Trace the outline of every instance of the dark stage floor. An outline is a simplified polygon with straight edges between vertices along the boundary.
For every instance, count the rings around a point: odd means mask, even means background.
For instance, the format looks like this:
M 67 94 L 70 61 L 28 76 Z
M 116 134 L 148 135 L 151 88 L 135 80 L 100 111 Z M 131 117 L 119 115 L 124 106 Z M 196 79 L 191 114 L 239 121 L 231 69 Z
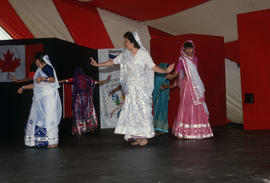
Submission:
M 180 141 L 171 136 L 160 136 L 152 139 L 147 147 L 133 147 L 124 142 L 121 136 L 114 135 L 112 130 L 102 130 L 100 135 L 84 136 L 79 138 L 73 137 L 62 137 L 60 147 L 56 149 L 45 149 L 25 148 L 21 140 L 14 142 L 13 140 L 7 141 L 1 140 L 0 159 L 0 182 L 73 182 L 77 183 L 84 182 L 90 182 L 97 183 L 101 182 L 112 183 L 127 183 L 131 182 L 146 183 L 161 183 L 166 182 L 175 183 L 186 182 L 190 183 L 205 182 L 209 183 L 214 182 L 235 182 L 239 183 L 256 182 L 270 182 L 270 131 L 247 132 L 240 129 L 236 129 L 225 127 L 214 128 L 215 138 L 206 140 L 184 140 Z

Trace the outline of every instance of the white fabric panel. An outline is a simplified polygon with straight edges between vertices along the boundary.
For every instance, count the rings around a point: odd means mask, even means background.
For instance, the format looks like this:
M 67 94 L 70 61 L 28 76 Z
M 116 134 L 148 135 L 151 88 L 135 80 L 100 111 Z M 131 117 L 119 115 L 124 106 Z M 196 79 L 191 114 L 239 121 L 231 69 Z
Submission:
M 169 16 L 154 20 L 146 21 L 147 24 L 151 26 L 164 31 L 171 34 L 175 35 L 188 34 L 192 33 L 197 34 L 204 34 L 211 35 L 224 36 L 225 42 L 233 41 L 238 39 L 237 22 L 237 14 L 242 13 L 250 12 L 258 10 L 266 9 L 270 8 L 270 0 L 212 0 L 202 4 L 189 9 Z
M 141 22 L 130 19 L 99 8 L 97 8 L 97 9 L 102 20 L 113 44 L 115 48 L 123 48 L 123 36 L 125 32 L 129 31 L 138 33 L 141 39 L 143 44 L 148 51 L 150 51 L 150 40 L 151 38 L 148 30 L 147 25 Z
M 243 123 L 243 118 L 242 103 L 241 84 L 240 67 L 238 67 L 237 63 L 229 60 L 230 59 L 225 59 L 226 79 L 226 91 L 227 111 L 227 118 L 231 120 L 233 122 L 241 124 Z
M 20 17 L 25 24 L 31 32 L 35 37 L 36 38 L 43 38 L 54 37 L 62 39 L 67 41 L 74 42 L 69 32 L 61 18 L 52 0 L 9 0 L 9 1 Z
M 0 40 L 7 40 L 12 39 L 12 38 L 0 25 Z

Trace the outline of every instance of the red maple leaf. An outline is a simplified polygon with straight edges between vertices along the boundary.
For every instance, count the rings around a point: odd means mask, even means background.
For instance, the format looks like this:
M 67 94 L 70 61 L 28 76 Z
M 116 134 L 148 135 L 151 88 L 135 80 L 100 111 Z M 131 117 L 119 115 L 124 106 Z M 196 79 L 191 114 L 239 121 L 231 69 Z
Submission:
M 8 72 L 8 79 L 9 77 L 9 73 L 11 72 L 15 72 L 16 68 L 20 66 L 20 59 L 18 58 L 13 58 L 14 54 L 15 53 L 11 53 L 9 50 L 4 54 L 3 55 L 4 59 L 3 61 L 0 57 L 0 68 L 2 71 L 2 73 L 7 72 Z

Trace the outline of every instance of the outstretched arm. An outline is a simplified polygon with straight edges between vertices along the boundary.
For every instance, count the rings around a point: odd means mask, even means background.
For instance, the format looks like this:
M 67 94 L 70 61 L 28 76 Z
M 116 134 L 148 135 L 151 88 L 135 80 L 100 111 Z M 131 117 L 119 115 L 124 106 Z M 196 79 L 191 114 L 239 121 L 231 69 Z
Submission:
M 157 66 L 156 65 L 152 67 L 152 70 L 158 73 L 162 73 L 166 74 L 171 72 L 173 70 L 174 66 L 174 64 L 169 65 L 166 69 L 163 69 Z
M 23 79 L 19 80 L 14 76 L 12 76 L 12 82 L 19 83 L 28 82 L 33 80 L 34 79 L 30 78 L 27 77 Z
M 97 84 L 101 85 L 106 83 L 109 82 L 109 81 L 111 77 L 111 75 L 109 75 L 106 80 L 98 81 L 96 81 L 96 85 Z
M 26 89 L 33 89 L 34 88 L 34 84 L 27 84 L 29 85 L 25 85 L 19 88 L 17 92 L 18 94 L 22 94 L 23 90 Z
M 101 63 L 97 63 L 91 56 L 90 60 L 90 64 L 96 67 L 106 67 L 115 65 L 112 59 L 109 59 L 108 61 Z
M 72 83 L 73 82 L 73 78 L 68 78 L 70 79 L 65 79 L 57 81 L 59 82 L 59 84 L 68 83 Z
M 43 81 L 43 82 L 54 83 L 55 82 L 55 78 L 53 77 L 39 77 L 34 80 L 38 83 L 39 83 Z

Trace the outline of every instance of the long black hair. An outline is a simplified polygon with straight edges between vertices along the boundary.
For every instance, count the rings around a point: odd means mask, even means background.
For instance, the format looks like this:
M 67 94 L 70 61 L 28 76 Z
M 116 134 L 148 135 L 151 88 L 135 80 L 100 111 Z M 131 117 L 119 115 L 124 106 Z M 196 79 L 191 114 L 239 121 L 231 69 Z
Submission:
M 34 55 L 34 59 L 35 61 L 38 60 L 42 63 L 45 63 L 45 60 L 42 58 L 46 55 L 42 52 L 38 52 Z
M 132 43 L 134 44 L 134 47 L 140 49 L 140 47 L 138 43 L 135 39 L 132 32 L 129 31 L 125 33 L 123 37 L 127 39 Z

